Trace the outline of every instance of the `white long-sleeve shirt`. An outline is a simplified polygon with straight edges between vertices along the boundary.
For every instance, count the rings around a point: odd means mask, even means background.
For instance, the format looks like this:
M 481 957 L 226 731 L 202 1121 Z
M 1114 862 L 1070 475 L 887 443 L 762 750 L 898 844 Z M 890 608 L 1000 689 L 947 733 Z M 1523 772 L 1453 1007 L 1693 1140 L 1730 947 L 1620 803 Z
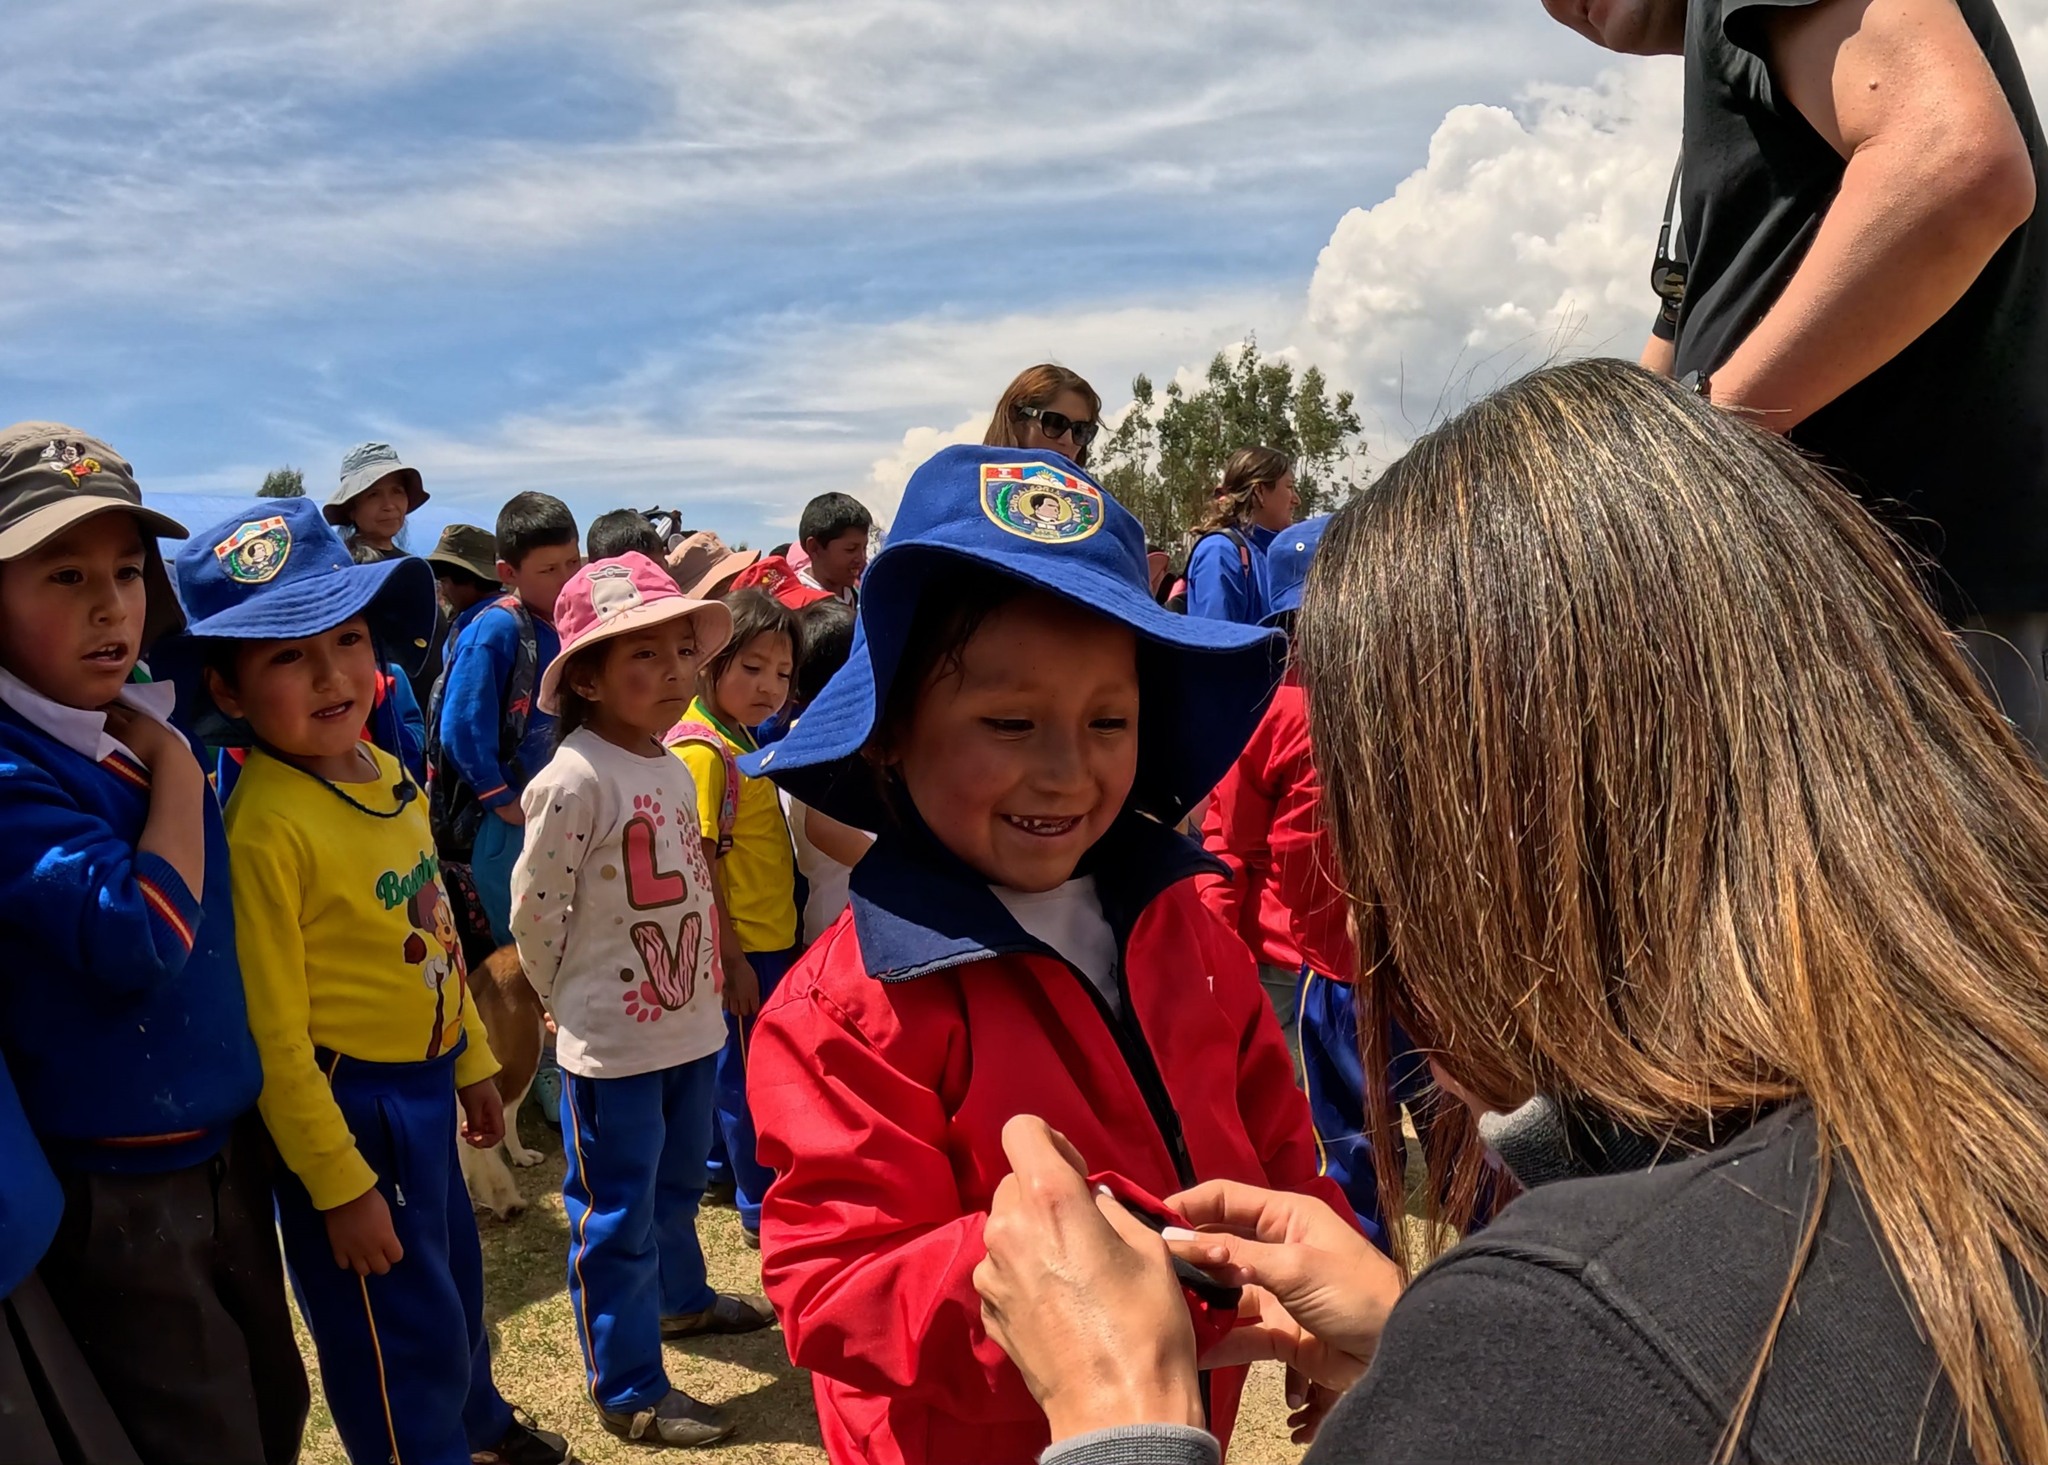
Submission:
M 513 873 L 511 928 L 528 978 L 556 1018 L 558 1062 L 568 1071 L 587 1078 L 625 1077 L 680 1065 L 716 1053 L 724 1042 L 711 877 L 699 841 L 695 791 L 686 765 L 663 749 L 643 756 L 626 751 L 585 728 L 571 733 L 521 797 L 526 820 L 523 848 Z

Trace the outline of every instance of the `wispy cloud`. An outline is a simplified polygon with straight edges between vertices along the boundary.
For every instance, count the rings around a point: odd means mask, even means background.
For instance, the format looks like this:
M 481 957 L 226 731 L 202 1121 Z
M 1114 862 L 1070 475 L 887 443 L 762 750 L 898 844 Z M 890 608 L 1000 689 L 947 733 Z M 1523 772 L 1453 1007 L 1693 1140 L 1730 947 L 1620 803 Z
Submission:
M 305 465 L 317 491 L 351 441 L 387 436 L 427 470 L 436 512 L 487 521 L 510 491 L 548 487 L 590 513 L 622 503 L 684 504 L 694 520 L 766 543 L 815 491 L 849 488 L 887 514 L 910 468 L 943 442 L 978 436 L 999 388 L 1023 364 L 1057 359 L 1091 377 L 1115 411 L 1133 373 L 1172 376 L 1257 332 L 1263 349 L 1318 363 L 1358 394 L 1376 453 L 1389 454 L 1472 390 L 1561 350 L 1637 351 L 1650 314 L 1648 258 L 1679 129 L 1673 64 L 1613 64 L 1522 0 L 1334 8 L 1312 0 L 957 5 L 939 0 L 435 0 L 66 1 L 8 17 L 12 53 L 30 58 L 0 107 L 0 395 L 119 434 L 153 491 L 243 491 L 284 458 Z M 2004 0 L 2016 39 L 2048 82 L 2048 0 Z

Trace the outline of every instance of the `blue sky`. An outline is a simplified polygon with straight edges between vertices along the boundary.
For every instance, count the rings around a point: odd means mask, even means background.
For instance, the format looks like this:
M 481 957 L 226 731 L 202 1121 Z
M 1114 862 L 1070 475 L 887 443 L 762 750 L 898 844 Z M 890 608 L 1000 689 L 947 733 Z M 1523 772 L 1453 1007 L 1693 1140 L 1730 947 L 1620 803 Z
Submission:
M 150 493 L 237 494 L 289 461 L 324 495 L 350 443 L 386 437 L 426 473 L 433 517 L 488 522 L 509 492 L 548 487 L 588 517 L 618 504 L 667 503 L 734 539 L 779 540 L 811 493 L 843 488 L 888 507 L 922 453 L 971 430 L 1015 369 L 1048 357 L 1082 370 L 1116 408 L 1138 369 L 1166 377 L 1251 334 L 1358 387 L 1378 444 L 1389 451 L 1474 374 L 1564 345 L 1633 351 L 1663 171 L 1676 144 L 1675 73 L 1668 63 L 1618 65 L 1546 19 L 1537 0 L 1462 0 L 1457 4 L 956 4 L 927 0 L 702 5 L 538 0 L 78 2 L 9 7 L 15 83 L 1 94 L 0 389 L 13 417 L 55 417 L 103 435 L 134 460 Z

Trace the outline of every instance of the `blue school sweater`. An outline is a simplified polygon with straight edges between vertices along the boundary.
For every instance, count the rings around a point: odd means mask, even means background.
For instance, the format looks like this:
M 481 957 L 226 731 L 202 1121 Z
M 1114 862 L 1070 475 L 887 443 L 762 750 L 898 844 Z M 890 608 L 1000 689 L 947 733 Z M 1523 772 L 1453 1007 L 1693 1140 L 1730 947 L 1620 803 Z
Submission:
M 35 1269 L 54 1237 L 63 1209 L 63 1193 L 29 1126 L 16 1089 L 4 1063 L 0 1061 L 0 1175 L 6 1178 L 0 1186 L 0 1299 L 8 1295 Z
M 1268 612 L 1269 572 L 1265 552 L 1277 536 L 1274 531 L 1258 527 L 1238 531 L 1250 547 L 1250 562 L 1248 567 L 1236 542 L 1229 535 L 1218 533 L 1205 536 L 1195 545 L 1187 571 L 1187 610 L 1189 615 L 1251 625 L 1259 624 Z
M 519 650 L 519 628 L 516 614 L 495 602 L 480 611 L 455 639 L 445 676 L 440 717 L 440 740 L 450 759 L 487 810 L 515 803 L 526 782 L 544 768 L 553 754 L 555 718 L 533 705 L 519 751 L 520 771 L 506 767 L 499 759 L 500 727 L 506 708 L 507 687 Z M 533 690 L 559 651 L 559 637 L 553 625 L 539 616 L 532 615 L 537 654 Z
M 119 753 L 98 764 L 42 733 L 4 703 L 0 705 L 0 947 L 0 1041 L 30 1122 L 54 1164 L 89 1170 L 152 1174 L 195 1164 L 219 1150 L 232 1123 L 254 1107 L 262 1072 L 248 1022 L 236 948 L 226 842 L 219 810 L 210 795 L 202 801 L 205 836 L 205 888 L 196 898 L 169 863 L 136 849 L 149 809 L 149 774 Z

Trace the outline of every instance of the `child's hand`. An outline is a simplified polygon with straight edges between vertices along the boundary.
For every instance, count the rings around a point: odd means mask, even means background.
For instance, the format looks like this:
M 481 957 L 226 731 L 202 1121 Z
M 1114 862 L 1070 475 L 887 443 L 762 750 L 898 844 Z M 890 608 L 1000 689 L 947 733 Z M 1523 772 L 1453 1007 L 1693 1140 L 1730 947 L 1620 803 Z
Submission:
M 163 776 L 188 767 L 197 773 L 198 766 L 186 741 L 166 725 L 124 704 L 116 703 L 105 708 L 106 732 L 126 746 L 154 775 Z
M 522 806 L 516 800 L 500 806 L 492 811 L 495 815 L 513 827 L 523 827 L 527 821 Z
M 395 1232 L 389 1208 L 381 1192 L 374 1186 L 358 1198 L 324 1212 L 324 1221 L 337 1266 L 354 1272 L 359 1276 L 384 1275 L 405 1256 Z
M 507 1133 L 502 1099 L 493 1079 L 485 1079 L 458 1089 L 457 1096 L 463 1111 L 462 1136 L 467 1143 L 478 1149 L 487 1149 L 501 1142 Z
M 742 955 L 725 963 L 722 999 L 724 1009 L 733 1016 L 744 1019 L 757 1013 L 761 1003 L 758 977 Z

